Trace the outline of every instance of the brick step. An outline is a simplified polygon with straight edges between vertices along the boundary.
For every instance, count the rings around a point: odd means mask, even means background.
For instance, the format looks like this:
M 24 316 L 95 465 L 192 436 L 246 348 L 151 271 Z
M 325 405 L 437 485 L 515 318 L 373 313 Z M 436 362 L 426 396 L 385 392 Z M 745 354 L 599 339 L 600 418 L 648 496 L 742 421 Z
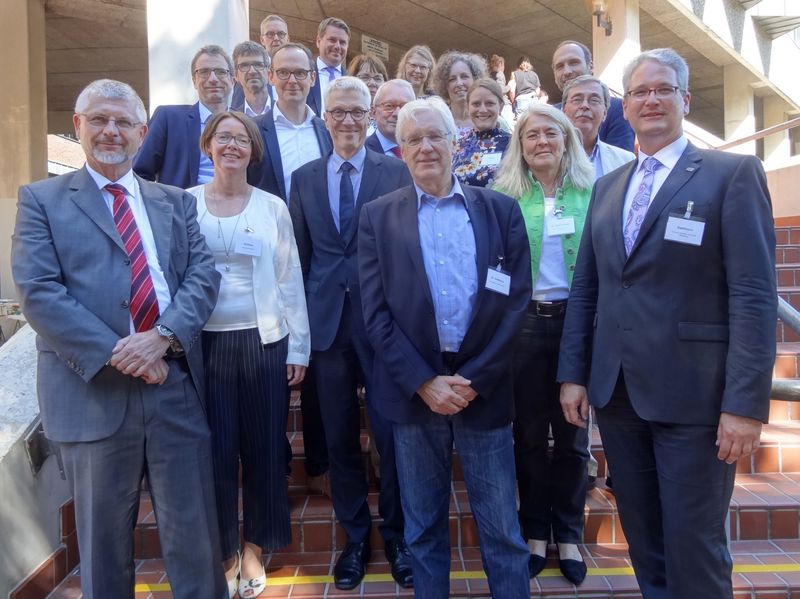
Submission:
M 780 287 L 789 287 L 800 286 L 800 263 L 784 263 L 776 265 L 777 275 L 777 285 Z
M 264 558 L 269 584 L 261 597 L 302 597 L 308 599 L 350 599 L 354 597 L 381 599 L 400 597 L 413 597 L 413 590 L 401 590 L 391 579 L 389 567 L 379 546 L 373 552 L 365 580 L 359 588 L 351 591 L 339 591 L 333 586 L 332 571 L 337 555 L 330 552 L 277 553 Z M 732 542 L 731 549 L 734 565 L 733 585 L 735 599 L 781 598 L 786 599 L 797 597 L 800 592 L 800 540 L 789 540 Z M 555 557 L 551 557 L 545 570 L 530 583 L 531 597 L 586 599 L 591 598 L 641 598 L 638 586 L 631 570 L 626 544 L 591 544 L 580 547 L 589 568 L 587 579 L 578 589 L 561 577 Z M 489 590 L 482 569 L 479 551 L 474 548 L 454 548 L 451 564 L 451 597 L 489 597 Z M 172 598 L 162 559 L 145 559 L 136 562 L 136 597 Z M 80 595 L 79 572 L 77 568 L 49 595 L 48 599 L 77 599 Z
M 800 473 L 758 473 L 738 475 L 730 510 L 730 536 L 732 540 L 797 539 L 800 531 Z M 341 550 L 347 541 L 344 531 L 336 521 L 330 500 L 322 496 L 307 495 L 304 488 L 293 487 L 290 491 L 292 542 L 283 552 L 296 553 Z M 605 479 L 599 478 L 597 487 L 586 495 L 584 543 L 625 543 L 614 495 L 605 486 Z M 478 535 L 464 483 L 456 480 L 452 485 L 449 514 L 450 543 L 455 547 L 466 548 L 478 546 Z M 161 552 L 152 504 L 148 495 L 143 493 L 135 535 L 135 558 L 148 559 L 160 557 Z M 370 541 L 374 547 L 381 547 L 382 543 L 377 529 L 378 517 L 378 492 L 372 488 L 368 500 L 374 524 Z
M 800 262 L 800 244 L 796 244 L 792 245 L 788 244 L 776 244 L 776 265 L 791 264 Z
M 788 245 L 795 246 L 800 246 L 800 227 L 792 225 L 775 227 L 776 243 L 777 246 L 784 246 Z

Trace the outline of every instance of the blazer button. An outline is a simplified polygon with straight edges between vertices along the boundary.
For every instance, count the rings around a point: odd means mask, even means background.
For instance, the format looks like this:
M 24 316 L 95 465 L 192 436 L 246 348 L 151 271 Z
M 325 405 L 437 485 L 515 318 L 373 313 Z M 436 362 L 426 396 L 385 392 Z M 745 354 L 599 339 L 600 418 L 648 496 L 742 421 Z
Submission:
M 570 248 L 570 249 L 567 250 L 567 253 L 570 255 L 574 254 L 574 250 Z
M 129 257 L 126 257 L 123 262 L 124 262 L 125 265 L 130 265 L 131 263 L 131 261 Z
M 622 284 L 623 289 L 627 289 L 631 286 L 631 282 L 628 280 L 624 280 Z
M 128 309 L 130 304 L 128 300 L 123 300 L 121 303 L 121 308 L 126 309 Z
M 575 265 L 570 265 L 569 268 L 570 271 L 574 271 L 575 269 Z

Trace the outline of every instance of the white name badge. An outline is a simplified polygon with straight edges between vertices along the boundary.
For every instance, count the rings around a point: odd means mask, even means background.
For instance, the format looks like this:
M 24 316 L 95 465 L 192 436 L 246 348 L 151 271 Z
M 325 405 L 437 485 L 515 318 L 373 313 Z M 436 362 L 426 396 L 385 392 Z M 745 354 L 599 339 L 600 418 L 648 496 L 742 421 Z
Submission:
M 697 246 L 701 246 L 705 225 L 704 219 L 696 218 L 686 218 L 681 216 L 671 215 L 668 219 L 664 239 L 675 242 Z
M 239 238 L 235 245 L 234 252 L 238 254 L 257 257 L 261 255 L 262 247 L 261 239 L 247 235 Z
M 494 152 L 490 153 L 484 154 L 481 157 L 481 166 L 495 166 L 500 164 L 502 156 L 502 152 Z
M 510 285 L 511 279 L 510 275 L 502 271 L 490 267 L 487 271 L 487 275 L 485 287 L 487 289 L 503 295 L 508 296 L 510 292 Z
M 553 216 L 546 218 L 547 232 L 548 236 L 555 236 L 571 234 L 575 234 L 575 223 L 573 217 L 562 217 L 560 218 Z

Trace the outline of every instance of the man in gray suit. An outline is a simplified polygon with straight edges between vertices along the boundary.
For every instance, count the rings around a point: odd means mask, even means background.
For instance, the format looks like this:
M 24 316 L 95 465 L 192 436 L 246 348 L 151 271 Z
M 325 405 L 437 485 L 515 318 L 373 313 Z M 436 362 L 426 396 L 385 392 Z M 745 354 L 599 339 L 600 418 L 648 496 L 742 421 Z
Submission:
M 111 80 L 98 80 L 83 89 L 76 102 L 74 124 L 88 163 L 76 172 L 20 187 L 16 225 L 12 243 L 12 268 L 24 313 L 38 335 L 38 397 L 46 435 L 60 444 L 66 474 L 74 496 L 81 565 L 82 592 L 85 599 L 134 598 L 133 534 L 142 478 L 146 473 L 173 597 L 228 597 L 221 562 L 211 466 L 209 431 L 204 412 L 199 334 L 216 301 L 220 278 L 197 224 L 194 197 L 176 188 L 148 182 L 132 173 L 132 160 L 147 130 L 144 105 L 130 85 Z
M 589 401 L 594 405 L 613 479 L 621 520 L 641 593 L 647 599 L 720 599 L 732 597 L 732 561 L 726 545 L 725 523 L 733 488 L 736 460 L 758 448 L 762 422 L 767 421 L 775 344 L 777 297 L 774 264 L 775 235 L 766 177 L 757 157 L 695 148 L 682 131 L 683 118 L 689 111 L 688 66 L 671 48 L 644 51 L 624 70 L 624 111 L 640 142 L 639 158 L 596 181 L 579 251 L 560 348 L 559 376 L 563 414 L 570 423 L 585 427 Z

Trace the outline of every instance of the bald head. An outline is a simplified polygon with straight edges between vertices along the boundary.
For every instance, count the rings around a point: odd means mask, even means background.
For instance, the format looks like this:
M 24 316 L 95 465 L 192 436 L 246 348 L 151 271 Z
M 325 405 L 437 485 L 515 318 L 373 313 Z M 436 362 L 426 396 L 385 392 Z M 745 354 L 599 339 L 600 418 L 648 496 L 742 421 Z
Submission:
M 401 79 L 392 79 L 382 84 L 376 92 L 372 109 L 377 129 L 387 138 L 396 142 L 396 127 L 398 110 L 409 102 L 415 100 L 415 94 L 412 86 L 408 81 Z

